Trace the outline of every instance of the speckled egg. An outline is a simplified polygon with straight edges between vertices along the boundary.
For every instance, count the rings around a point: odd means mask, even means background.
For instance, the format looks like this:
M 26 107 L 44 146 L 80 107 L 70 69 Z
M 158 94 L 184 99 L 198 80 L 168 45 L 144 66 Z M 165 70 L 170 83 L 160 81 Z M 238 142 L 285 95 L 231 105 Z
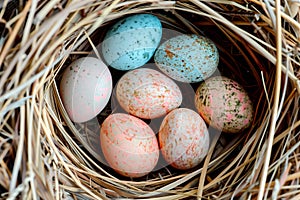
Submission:
M 76 60 L 67 67 L 63 73 L 62 78 L 60 84 L 60 95 L 64 106 L 71 120 L 78 123 L 85 122 L 93 118 L 100 113 L 107 104 L 110 98 L 112 90 L 112 78 L 109 70 L 107 66 L 100 60 L 96 58 L 92 57 L 84 57 Z
M 168 163 L 175 168 L 184 170 L 192 168 L 198 165 L 203 159 L 207 155 L 209 148 L 209 134 L 206 125 L 204 121 L 198 113 L 190 109 L 184 108 L 180 108 L 172 111 L 164 118 L 162 123 L 160 127 L 159 136 L 159 145 L 163 156 Z
M 180 106 L 182 99 L 182 95 L 180 89 L 175 82 L 160 72 L 153 69 L 147 68 L 140 68 L 133 70 L 126 73 L 121 77 L 117 85 L 116 90 L 116 96 L 119 103 L 122 108 L 129 113 L 138 117 L 146 119 L 151 119 L 161 117 L 166 114 L 170 111 Z
M 116 113 L 112 114 L 105 119 L 101 127 L 100 134 L 101 149 L 102 149 L 104 156 L 108 163 L 115 171 L 124 176 L 131 177 L 140 177 L 145 175 L 152 171 L 156 165 L 159 157 L 159 152 L 158 143 L 155 134 L 151 128 L 143 121 L 131 115 L 123 113 Z
M 102 44 L 102 52 L 104 59 L 108 65 L 116 69 L 121 70 L 129 70 L 137 68 L 143 65 L 148 62 L 153 55 L 160 42 L 162 35 L 162 26 L 160 20 L 156 16 L 149 14 L 136 14 L 123 19 L 118 22 L 109 29 L 105 36 L 104 40 Z
M 216 71 L 219 61 L 219 56 L 217 48 L 213 42 L 209 39 L 205 37 L 192 34 L 187 34 L 174 37 L 166 41 L 161 45 L 158 48 L 154 56 L 155 62 L 159 69 L 172 78 L 178 81 L 189 83 L 194 83 L 202 81 L 206 79 L 212 75 Z
M 241 85 L 235 81 L 226 77 L 222 76 L 215 76 L 217 77 L 212 77 L 201 83 L 196 92 L 195 97 L 195 104 L 199 113 L 208 124 L 213 127 L 221 131 L 229 133 L 237 133 L 250 126 L 253 119 L 253 108 L 252 103 L 248 95 Z

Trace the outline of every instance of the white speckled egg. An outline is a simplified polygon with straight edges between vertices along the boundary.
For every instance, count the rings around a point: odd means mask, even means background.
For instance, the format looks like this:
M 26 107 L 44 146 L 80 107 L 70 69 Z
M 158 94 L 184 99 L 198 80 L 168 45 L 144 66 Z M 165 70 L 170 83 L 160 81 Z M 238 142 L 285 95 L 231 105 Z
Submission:
M 112 89 L 112 78 L 109 70 L 107 66 L 100 60 L 96 58 L 92 57 L 84 57 L 74 61 L 69 67 L 67 67 L 63 73 L 62 78 L 60 84 L 60 93 L 62 101 L 67 112 L 71 120 L 78 123 L 85 122 L 93 118 L 102 111 L 107 104 L 111 95 Z
M 241 85 L 235 81 L 226 77 L 222 76 L 215 76 L 217 77 L 212 77 L 201 83 L 196 92 L 195 97 L 195 104 L 199 113 L 208 124 L 213 127 L 221 131 L 229 133 L 236 133 L 250 126 L 253 116 L 253 110 L 252 103 L 248 95 Z
M 118 22 L 109 29 L 106 35 L 102 44 L 102 52 L 104 59 L 108 65 L 116 69 L 121 70 L 129 70 L 137 68 L 143 65 L 148 62 L 153 55 L 160 42 L 162 35 L 162 26 L 160 20 L 156 16 L 149 14 L 136 14 L 123 19 Z
M 194 111 L 190 109 L 184 108 L 180 108 L 172 111 L 165 117 L 160 127 L 159 136 L 159 145 L 163 156 L 168 163 L 175 168 L 184 170 L 192 168 L 198 165 L 208 153 L 210 141 L 209 140 L 209 135 L 206 124 L 199 114 Z
M 166 114 L 170 111 L 180 106 L 182 99 L 182 95 L 180 89 L 175 82 L 166 76 L 159 72 L 155 70 L 147 68 L 139 68 L 128 72 L 121 77 L 117 85 L 116 90 L 116 96 L 119 103 L 122 108 L 127 112 L 138 117 L 146 119 L 151 119 L 160 117 Z
M 121 113 L 115 113 L 107 117 L 103 123 L 100 132 L 100 138 L 101 146 L 104 156 L 108 163 L 115 171 L 124 176 L 131 177 L 140 177 L 145 175 L 152 171 L 156 165 L 159 157 L 159 152 L 158 143 L 155 134 L 151 128 L 143 121 L 133 116 L 127 114 Z
M 212 75 L 216 71 L 219 61 L 219 56 L 217 48 L 213 42 L 209 39 L 205 37 L 192 34 L 187 34 L 174 37 L 166 41 L 161 45 L 158 48 L 154 56 L 155 62 L 159 69 L 172 78 L 178 81 L 189 83 L 193 83 L 202 81 L 206 79 Z

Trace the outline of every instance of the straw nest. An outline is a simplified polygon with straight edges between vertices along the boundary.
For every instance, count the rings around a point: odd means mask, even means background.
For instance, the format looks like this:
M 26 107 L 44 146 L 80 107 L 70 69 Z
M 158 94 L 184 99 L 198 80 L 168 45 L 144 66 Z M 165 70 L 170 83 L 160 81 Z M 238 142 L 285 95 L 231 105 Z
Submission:
M 83 199 L 137 198 L 168 199 L 228 199 L 232 198 L 249 199 L 300 199 L 300 193 L 300 135 L 299 99 L 300 89 L 299 39 L 300 31 L 298 1 L 248 0 L 209 0 L 205 1 L 193 0 L 166 1 L 160 0 L 125 1 L 117 0 L 108 0 L 102 1 L 90 0 L 10 1 L 4 0 L 1 4 L 0 19 L 1 29 L 0 53 L 0 198 L 9 199 L 62 199 L 66 198 Z M 62 106 L 57 88 L 57 83 L 61 70 L 76 58 L 88 55 L 100 41 L 106 27 L 116 20 L 133 13 L 151 13 L 159 17 L 165 26 L 181 31 L 206 35 L 212 39 L 220 50 L 221 60 L 220 71 L 241 83 L 249 93 L 254 102 L 255 108 L 254 122 L 251 128 L 238 135 L 214 137 L 208 155 L 201 165 L 192 170 L 184 171 L 177 171 L 167 167 L 138 179 L 130 179 L 119 176 L 100 162 L 89 142 L 98 139 L 85 137 L 82 132 L 88 133 L 91 127 L 99 124 L 76 125 L 69 120 Z

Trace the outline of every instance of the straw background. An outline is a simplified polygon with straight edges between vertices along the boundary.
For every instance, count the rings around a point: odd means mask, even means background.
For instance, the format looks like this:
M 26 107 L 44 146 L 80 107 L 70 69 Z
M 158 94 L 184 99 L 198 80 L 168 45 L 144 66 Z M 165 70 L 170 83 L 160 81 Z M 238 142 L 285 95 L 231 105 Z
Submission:
M 194 0 L 165 1 L 161 0 L 131 0 L 127 1 L 117 0 L 43 0 L 39 1 L 29 0 L 11 1 L 5 0 L 1 3 L 0 20 L 0 172 L 0 198 L 5 199 L 109 199 L 113 198 L 190 199 L 300 199 L 300 125 L 299 104 L 300 86 L 299 39 L 300 35 L 299 10 L 300 3 L 292 0 L 208 0 L 204 1 Z M 88 55 L 100 42 L 107 27 L 115 21 L 130 14 L 147 12 L 157 15 L 168 28 L 209 36 L 220 50 L 221 60 L 220 71 L 241 83 L 246 89 L 254 101 L 255 119 L 251 128 L 236 136 L 224 136 L 212 138 L 210 151 L 204 162 L 196 169 L 181 172 L 165 168 L 144 178 L 131 180 L 119 176 L 102 164 L 81 135 L 79 129 L 68 118 L 60 100 L 57 87 L 61 71 L 72 61 L 79 57 Z M 86 128 L 98 125 L 90 124 Z

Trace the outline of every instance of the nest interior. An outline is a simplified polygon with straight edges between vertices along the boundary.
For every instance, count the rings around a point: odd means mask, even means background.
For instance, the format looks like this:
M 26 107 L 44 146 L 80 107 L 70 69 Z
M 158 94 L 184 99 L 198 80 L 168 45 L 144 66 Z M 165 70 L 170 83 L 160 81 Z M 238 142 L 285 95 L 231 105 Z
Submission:
M 268 199 L 299 198 L 299 144 L 300 118 L 299 114 L 300 72 L 298 54 L 299 42 L 298 4 L 291 1 L 245 1 L 241 0 L 229 1 L 200 1 L 196 0 L 186 1 L 119 1 L 73 1 L 69 0 L 33 1 L 5 1 L 1 4 L 0 75 L 0 182 L 1 198 L 57 199 L 66 198 L 92 199 L 101 198 L 106 199 L 115 198 L 188 199 L 192 198 L 215 199 L 239 198 L 244 199 Z M 253 124 L 250 128 L 237 135 L 222 134 L 212 138 L 210 152 L 202 163 L 192 170 L 180 171 L 165 167 L 139 179 L 131 179 L 120 176 L 104 164 L 93 145 L 100 141 L 93 132 L 112 110 L 109 106 L 98 116 L 97 120 L 84 124 L 75 124 L 71 122 L 63 108 L 57 86 L 59 82 L 62 70 L 77 58 L 89 55 L 102 40 L 106 30 L 116 21 L 124 17 L 136 13 L 151 13 L 159 17 L 165 28 L 173 29 L 183 33 L 194 33 L 206 36 L 213 40 L 220 52 L 219 72 L 237 81 L 246 89 L 254 103 L 255 112 Z M 122 73 L 111 69 L 114 80 L 118 80 Z

